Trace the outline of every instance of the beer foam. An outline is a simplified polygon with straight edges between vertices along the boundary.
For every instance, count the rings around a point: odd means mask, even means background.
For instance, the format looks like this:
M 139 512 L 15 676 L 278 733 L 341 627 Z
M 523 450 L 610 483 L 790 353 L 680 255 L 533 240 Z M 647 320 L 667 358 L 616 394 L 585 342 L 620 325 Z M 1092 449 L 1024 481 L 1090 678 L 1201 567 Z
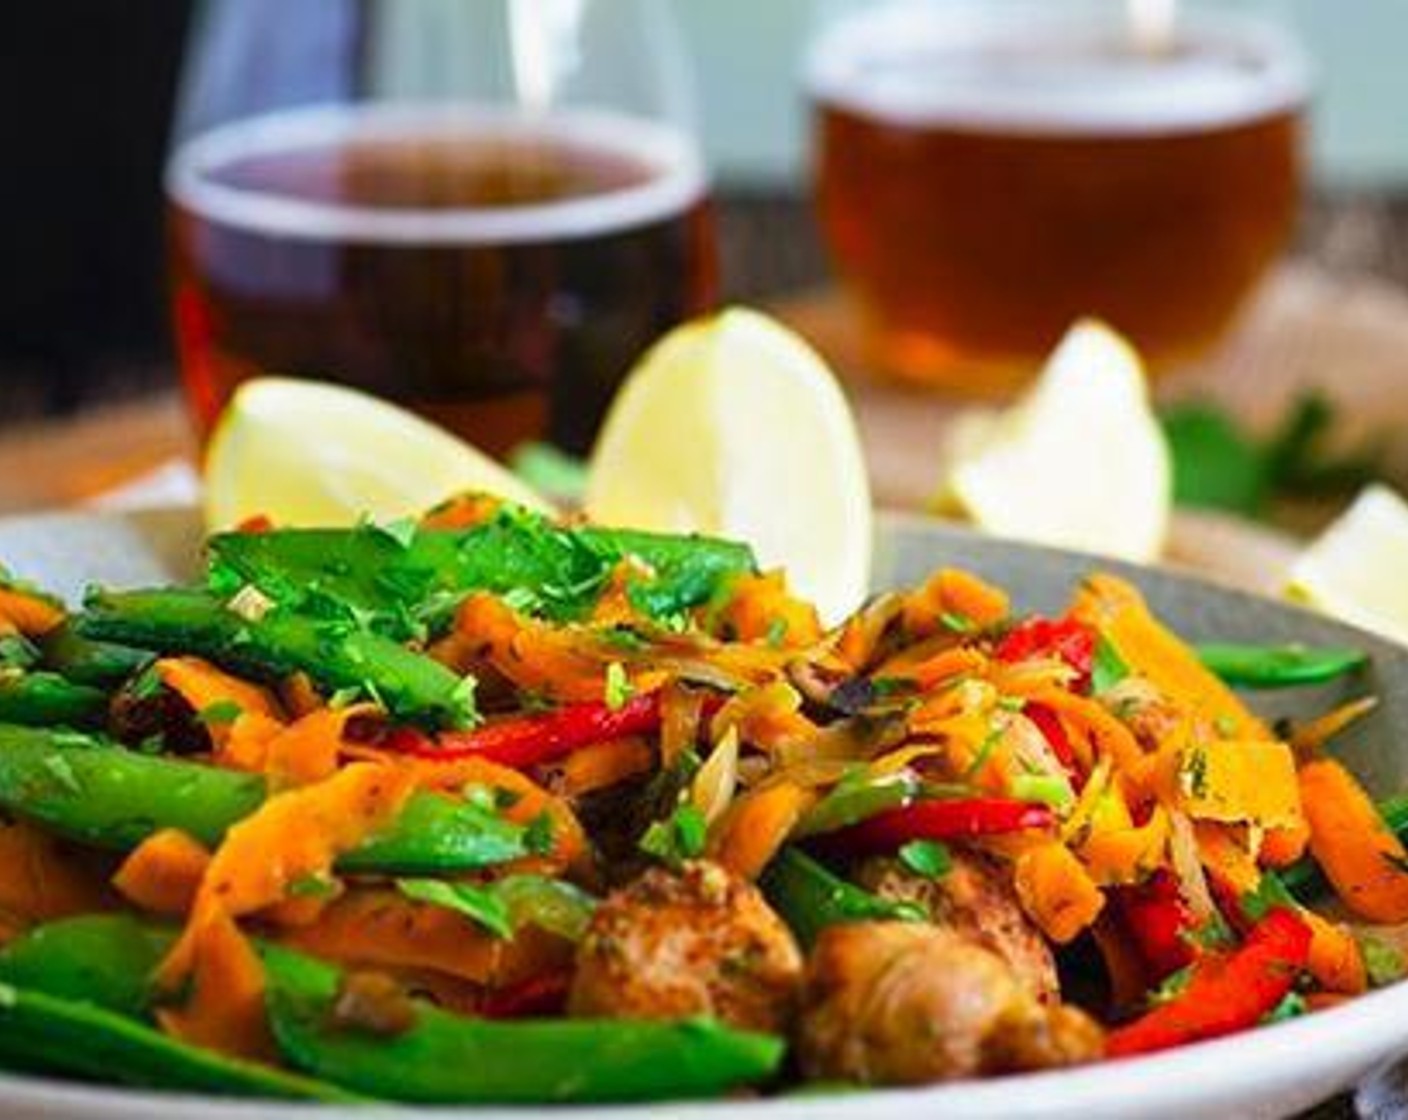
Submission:
M 1288 35 L 1263 20 L 1190 11 L 1177 23 L 1169 50 L 1140 50 L 1133 29 L 1120 19 L 1121 6 L 989 3 L 894 3 L 853 13 L 832 23 L 817 40 L 807 60 L 807 82 L 813 97 L 836 106 L 899 122 L 1060 134 L 1143 134 L 1207 130 L 1299 108 L 1309 95 L 1309 69 L 1303 53 Z
M 179 205 L 210 222 L 290 239 L 387 244 L 504 244 L 580 238 L 629 229 L 678 214 L 703 196 L 709 184 L 694 141 L 677 129 L 640 118 L 598 110 L 574 110 L 544 114 L 464 106 L 386 105 L 323 105 L 280 111 L 221 126 L 194 137 L 176 149 L 166 169 L 166 192 Z M 655 173 L 643 183 L 590 195 L 538 203 L 454 208 L 395 208 L 359 205 L 301 197 L 289 192 L 232 185 L 218 181 L 219 171 L 249 159 L 345 142 L 425 138 L 439 140 L 459 134 L 477 139 L 495 136 L 566 140 L 630 159 Z

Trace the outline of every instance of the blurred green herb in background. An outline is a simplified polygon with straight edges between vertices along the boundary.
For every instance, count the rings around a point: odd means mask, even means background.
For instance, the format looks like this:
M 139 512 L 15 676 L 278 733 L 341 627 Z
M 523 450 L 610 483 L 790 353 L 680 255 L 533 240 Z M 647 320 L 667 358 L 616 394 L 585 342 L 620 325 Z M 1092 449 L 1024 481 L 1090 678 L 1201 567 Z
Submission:
M 1175 501 L 1177 505 L 1227 510 L 1254 517 L 1264 515 L 1271 500 L 1280 497 L 1325 497 L 1351 494 L 1379 476 L 1384 450 L 1379 440 L 1340 454 L 1327 449 L 1329 433 L 1335 422 L 1334 406 L 1320 393 L 1310 392 L 1297 399 L 1268 438 L 1259 439 L 1246 432 L 1224 410 L 1212 404 L 1192 402 L 1164 410 L 1161 419 L 1172 452 Z

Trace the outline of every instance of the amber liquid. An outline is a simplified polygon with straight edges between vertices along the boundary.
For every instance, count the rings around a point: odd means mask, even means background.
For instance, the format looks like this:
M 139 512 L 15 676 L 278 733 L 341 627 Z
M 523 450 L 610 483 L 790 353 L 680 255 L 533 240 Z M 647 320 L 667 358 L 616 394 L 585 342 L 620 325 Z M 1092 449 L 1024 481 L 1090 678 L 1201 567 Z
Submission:
M 1197 353 L 1218 338 L 1255 282 L 1285 245 L 1297 215 L 1302 125 L 1297 106 L 1194 125 L 1104 128 L 1047 120 L 1030 127 L 1018 120 L 888 115 L 838 100 L 819 99 L 816 111 L 819 214 L 839 275 L 856 298 L 870 327 L 875 365 L 911 380 L 981 393 L 1006 389 L 1026 378 L 1076 318 L 1097 315 L 1128 335 L 1157 367 Z
M 307 117 L 227 134 L 172 163 L 169 224 L 175 327 L 182 375 L 198 426 L 205 433 L 238 383 L 263 371 L 335 380 L 404 403 L 498 455 L 526 439 L 548 438 L 572 452 L 585 452 L 616 386 L 633 361 L 664 329 L 713 305 L 716 287 L 712 216 L 701 176 L 681 169 L 678 151 L 633 125 L 601 120 L 552 126 L 502 120 L 362 116 L 340 114 L 331 127 Z

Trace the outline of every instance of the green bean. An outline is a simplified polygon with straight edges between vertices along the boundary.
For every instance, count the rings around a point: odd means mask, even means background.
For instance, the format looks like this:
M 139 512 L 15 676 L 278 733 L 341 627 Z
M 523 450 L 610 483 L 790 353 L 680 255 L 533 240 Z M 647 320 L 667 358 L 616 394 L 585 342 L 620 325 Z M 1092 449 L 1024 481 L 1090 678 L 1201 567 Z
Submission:
M 208 846 L 218 845 L 228 828 L 258 808 L 267 795 L 264 778 L 171 758 L 134 752 L 77 734 L 0 724 L 0 810 L 37 823 L 68 838 L 119 851 L 128 851 L 157 830 L 178 828 Z M 337 866 L 342 871 L 415 875 L 482 868 L 526 855 L 525 830 L 473 802 L 420 791 L 409 800 L 394 824 L 342 857 Z
M 804 946 L 810 946 L 825 926 L 846 922 L 896 920 L 921 921 L 928 917 L 918 904 L 883 899 L 843 879 L 797 848 L 789 846 L 784 848 L 765 871 L 760 884 L 772 905 L 776 908 Z
M 473 679 L 463 679 L 431 658 L 413 652 L 384 637 L 342 622 L 308 618 L 279 610 L 257 618 L 245 618 L 204 592 L 174 589 L 96 593 L 75 622 L 79 635 L 161 652 L 196 654 L 235 671 L 274 680 L 300 670 L 328 690 L 352 688 L 381 703 L 395 716 L 458 727 L 474 719 Z
M 1324 683 L 1360 669 L 1367 663 L 1368 657 L 1363 651 L 1346 648 L 1312 648 L 1294 644 L 1267 646 L 1227 643 L 1206 643 L 1196 646 L 1196 652 L 1205 666 L 1229 684 L 1254 689 L 1270 689 Z

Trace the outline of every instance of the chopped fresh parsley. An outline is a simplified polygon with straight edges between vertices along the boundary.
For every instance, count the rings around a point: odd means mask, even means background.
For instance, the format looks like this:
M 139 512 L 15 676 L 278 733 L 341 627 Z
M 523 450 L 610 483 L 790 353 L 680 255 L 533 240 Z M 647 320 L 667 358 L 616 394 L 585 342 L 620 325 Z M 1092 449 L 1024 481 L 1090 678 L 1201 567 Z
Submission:
M 926 839 L 916 839 L 906 843 L 899 848 L 897 854 L 900 861 L 905 867 L 917 874 L 929 879 L 941 878 L 952 869 L 952 857 L 947 847 L 939 841 Z
M 466 916 L 497 937 L 506 939 L 513 936 L 514 929 L 509 905 L 492 887 L 422 878 L 398 878 L 396 882 L 397 889 L 406 897 L 414 901 L 440 906 Z
M 964 615 L 953 611 L 942 611 L 939 617 L 945 628 L 955 633 L 965 635 L 975 633 L 978 629 L 977 625 L 971 619 Z
M 1261 1019 L 1261 1024 L 1272 1024 L 1289 1020 L 1307 1014 L 1309 1009 L 1304 997 L 1300 993 L 1293 991 L 1288 993 L 1277 1005 Z
M 1267 871 L 1262 877 L 1256 890 L 1243 895 L 1240 901 L 1242 910 L 1251 922 L 1260 922 L 1270 910 L 1280 907 L 1298 911 L 1298 904 L 1279 877 L 1273 873 Z
M 1075 795 L 1070 783 L 1064 776 L 1053 774 L 1023 774 L 1012 777 L 1010 784 L 1012 796 L 1019 800 L 1045 804 L 1057 810 L 1063 810 L 1074 803 Z
M 616 660 L 607 665 L 605 676 L 604 698 L 607 708 L 612 711 L 619 711 L 626 704 L 633 694 L 633 687 L 623 665 Z
M 642 851 L 672 865 L 703 855 L 707 833 L 707 823 L 702 812 L 692 802 L 679 805 L 666 820 L 653 822 L 638 843 Z
M 552 853 L 555 842 L 555 830 L 551 815 L 544 810 L 531 820 L 525 829 L 523 839 L 525 848 L 533 855 L 546 856 Z
M 1186 966 L 1166 976 L 1160 985 L 1149 993 L 1148 1002 L 1152 1005 L 1156 1006 L 1167 1003 L 1181 995 L 1187 988 L 1192 978 L 1193 971 L 1191 966 Z
M 1408 970 L 1403 954 L 1398 948 L 1382 938 L 1365 932 L 1356 936 L 1370 984 L 1376 988 L 1387 986 L 1403 979 Z
M 374 530 L 389 538 L 403 549 L 408 549 L 414 540 L 419 528 L 417 520 L 410 517 L 405 517 L 376 526 L 371 526 Z
M 230 698 L 213 702 L 200 710 L 197 714 L 197 719 L 206 726 L 231 724 L 242 714 L 243 710 L 239 703 Z
M 1097 634 L 1095 645 L 1091 676 L 1091 690 L 1094 695 L 1099 696 L 1113 689 L 1116 685 L 1129 676 L 1129 668 L 1113 644 L 1102 634 Z
M 326 875 L 314 873 L 301 876 L 290 882 L 286 893 L 292 898 L 328 898 L 335 894 L 338 888 L 337 881 Z

